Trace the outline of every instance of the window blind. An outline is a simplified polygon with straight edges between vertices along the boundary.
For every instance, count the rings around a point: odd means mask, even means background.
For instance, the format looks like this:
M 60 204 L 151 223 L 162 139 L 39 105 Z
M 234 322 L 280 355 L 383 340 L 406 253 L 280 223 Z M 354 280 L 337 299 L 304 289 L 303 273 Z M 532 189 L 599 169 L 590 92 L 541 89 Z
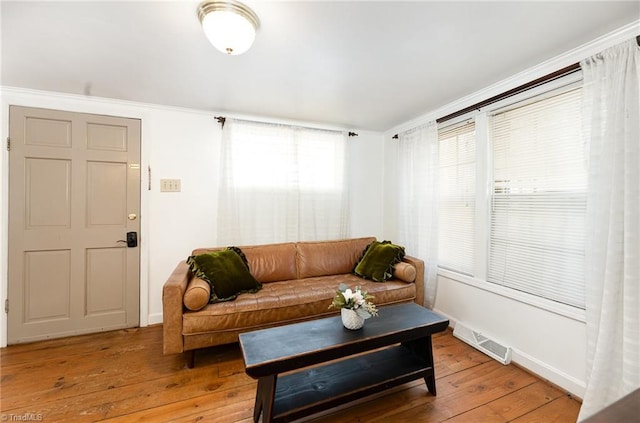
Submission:
M 512 288 L 555 301 L 584 308 L 584 230 L 586 210 L 586 190 L 587 178 L 582 131 L 581 104 L 581 88 L 575 88 L 568 91 L 553 94 L 541 99 L 496 112 L 490 118 L 490 132 L 493 155 L 493 187 L 491 208 L 488 282 Z
M 472 275 L 474 266 L 475 214 L 475 169 L 476 165 L 475 154 L 475 121 L 467 121 L 462 123 L 442 128 L 438 130 L 439 150 L 439 196 L 438 255 L 439 267 L 465 274 Z

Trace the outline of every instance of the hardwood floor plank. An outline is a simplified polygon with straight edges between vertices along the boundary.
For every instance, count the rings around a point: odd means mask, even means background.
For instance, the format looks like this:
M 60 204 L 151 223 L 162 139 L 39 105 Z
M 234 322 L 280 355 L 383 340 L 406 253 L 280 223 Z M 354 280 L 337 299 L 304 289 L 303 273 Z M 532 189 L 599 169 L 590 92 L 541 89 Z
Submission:
M 234 393 L 240 388 L 251 392 L 255 390 L 253 380 L 243 373 L 237 374 L 224 378 L 218 378 L 217 369 L 201 369 L 190 372 L 179 372 L 175 375 L 153 380 L 116 386 L 110 389 L 69 396 L 64 395 L 57 399 L 38 404 L 40 412 L 50 417 L 55 421 L 65 421 L 74 417 L 79 410 L 82 417 L 87 416 L 87 421 L 106 419 L 110 417 L 129 414 L 138 410 L 144 410 L 187 399 L 209 394 L 213 392 L 223 392 L 225 397 L 231 389 Z M 30 406 L 8 409 L 16 414 L 34 407 Z
M 125 350 L 130 347 L 130 343 L 135 342 L 142 345 L 147 345 L 151 343 L 161 341 L 162 325 L 156 325 L 141 329 L 135 328 L 101 333 L 96 339 L 96 334 L 83 335 L 59 339 L 46 340 L 33 343 L 11 345 L 9 349 L 0 349 L 0 363 L 4 366 L 29 362 L 45 357 L 49 359 L 68 358 L 72 356 L 78 356 L 98 350 Z
M 162 326 L 144 328 L 125 330 L 10 346 L 0 350 L 0 412 L 2 417 L 19 416 L 29 413 L 42 416 L 43 421 L 68 422 L 125 422 L 134 421 L 248 423 L 252 421 L 256 382 L 244 373 L 244 365 L 238 344 L 198 350 L 195 369 L 187 369 L 184 355 L 162 355 Z M 504 366 L 453 337 L 450 330 L 433 337 L 438 397 L 431 396 L 422 380 L 414 381 L 380 394 L 301 420 L 314 423 L 397 422 L 438 422 L 445 421 L 530 422 L 534 421 L 575 422 L 580 404 L 565 395 L 559 390 L 516 366 Z
M 107 419 L 103 421 L 110 423 L 124 421 L 130 422 L 145 421 L 198 421 L 202 420 L 211 421 L 217 420 L 222 421 L 229 416 L 234 415 L 236 420 L 252 417 L 255 394 L 255 387 L 251 389 L 227 390 L 184 400 Z
M 512 421 L 515 423 L 543 423 L 553 423 L 576 422 L 579 411 L 580 404 L 568 396 L 564 395 Z
M 314 423 L 349 423 L 383 421 L 389 422 L 414 421 L 427 421 L 419 419 L 428 419 L 428 421 L 441 421 L 446 418 L 435 406 L 433 397 L 427 391 L 424 382 L 417 381 L 405 385 L 394 391 L 377 399 L 365 401 L 355 405 L 350 405 L 342 411 L 329 413 L 324 416 L 310 420 Z M 406 416 L 403 412 L 409 412 Z
M 474 409 L 446 420 L 447 423 L 471 423 L 475 422 L 482 423 L 505 423 L 509 421 L 497 413 L 488 406 L 485 405 Z
M 495 400 L 507 394 L 533 383 L 537 380 L 534 376 L 514 366 L 505 366 L 493 360 L 483 364 L 443 378 L 438 382 L 439 398 L 447 401 L 447 408 L 451 413 L 451 417 Z
M 488 407 L 509 421 L 513 420 L 526 414 L 562 396 L 562 392 L 544 381 L 538 381 L 492 402 L 488 403 Z
M 440 361 L 436 365 L 436 375 L 445 375 L 452 374 L 465 369 L 471 366 L 484 363 L 491 360 L 491 358 L 477 350 L 462 342 L 450 335 L 449 337 L 442 340 L 438 339 L 434 339 L 433 345 L 434 355 L 438 356 Z

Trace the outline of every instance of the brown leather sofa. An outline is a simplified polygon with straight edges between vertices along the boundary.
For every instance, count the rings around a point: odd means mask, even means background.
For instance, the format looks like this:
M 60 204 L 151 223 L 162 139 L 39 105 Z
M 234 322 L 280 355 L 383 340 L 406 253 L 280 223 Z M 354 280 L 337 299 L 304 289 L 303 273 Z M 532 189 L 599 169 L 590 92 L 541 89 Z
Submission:
M 356 276 L 352 272 L 367 246 L 377 239 L 370 237 L 364 238 L 314 242 L 298 242 L 240 247 L 247 259 L 251 273 L 264 286 L 258 293 L 242 293 L 233 301 L 208 304 L 199 310 L 191 311 L 185 307 L 185 292 L 190 288 L 197 289 L 196 282 L 185 261 L 180 262 L 163 287 L 163 354 L 189 352 L 188 363 L 192 368 L 195 349 L 236 342 L 240 333 L 258 329 L 308 320 L 336 314 L 340 311 L 328 308 L 339 284 L 344 283 L 352 287 L 360 286 L 375 297 L 373 301 L 378 307 L 403 302 L 415 302 L 422 305 L 424 297 L 424 261 L 408 256 L 395 266 L 392 279 L 385 282 L 373 282 Z M 221 249 L 219 248 L 193 250 L 194 255 Z

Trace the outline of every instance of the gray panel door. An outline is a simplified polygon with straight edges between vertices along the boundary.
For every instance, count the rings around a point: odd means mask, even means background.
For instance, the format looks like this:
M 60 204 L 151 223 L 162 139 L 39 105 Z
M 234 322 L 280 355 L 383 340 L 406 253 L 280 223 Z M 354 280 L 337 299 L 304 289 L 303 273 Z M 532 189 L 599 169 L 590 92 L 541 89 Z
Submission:
M 65 336 L 139 326 L 139 248 L 126 246 L 126 232 L 139 234 L 140 186 L 140 120 L 33 108 L 10 106 L 9 196 L 8 343 L 12 344 Z

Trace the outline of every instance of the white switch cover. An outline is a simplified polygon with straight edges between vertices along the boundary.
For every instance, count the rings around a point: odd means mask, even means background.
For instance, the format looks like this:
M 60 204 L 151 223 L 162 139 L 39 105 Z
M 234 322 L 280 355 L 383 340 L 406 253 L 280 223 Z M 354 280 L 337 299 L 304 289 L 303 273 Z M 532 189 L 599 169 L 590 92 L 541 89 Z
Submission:
M 160 191 L 163 192 L 180 192 L 181 190 L 181 180 L 179 179 L 161 179 L 160 182 Z

